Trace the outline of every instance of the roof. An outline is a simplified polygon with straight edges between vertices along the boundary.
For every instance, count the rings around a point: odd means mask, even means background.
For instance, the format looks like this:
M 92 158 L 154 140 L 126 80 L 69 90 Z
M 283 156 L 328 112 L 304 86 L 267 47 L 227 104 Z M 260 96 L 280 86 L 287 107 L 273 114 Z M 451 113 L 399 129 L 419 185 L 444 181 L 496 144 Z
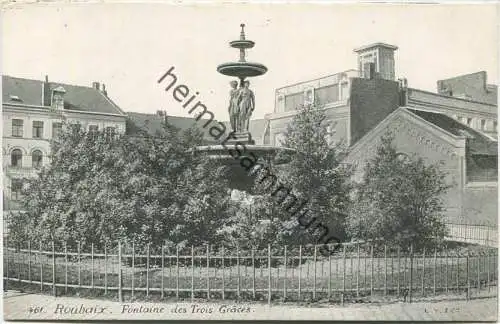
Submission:
M 135 133 L 135 127 L 137 127 L 145 130 L 152 135 L 162 130 L 163 117 L 156 114 L 149 114 L 134 112 L 128 112 L 127 114 L 130 122 L 133 122 L 127 126 L 127 133 Z M 209 133 L 209 127 L 205 128 L 203 127 L 209 120 L 205 119 L 198 121 L 191 117 L 167 116 L 167 119 L 170 124 L 182 130 L 186 130 L 194 126 L 198 129 L 203 132 L 205 144 L 219 144 L 220 141 L 215 140 Z M 258 139 L 262 137 L 264 130 L 266 120 L 262 119 L 255 120 L 251 120 L 249 124 L 249 130 L 253 138 Z M 228 121 L 221 121 L 226 126 L 226 130 L 229 131 L 230 126 Z
M 365 51 L 371 49 L 375 47 L 381 47 L 390 49 L 395 50 L 399 49 L 398 48 L 397 46 L 388 44 L 387 43 L 377 42 L 378 43 L 374 43 L 367 45 L 362 46 L 355 49 L 354 48 L 354 52 L 360 52 Z
M 124 115 L 124 113 L 114 102 L 103 93 L 97 89 L 91 87 L 76 85 L 72 85 L 55 82 L 48 82 L 49 90 L 64 91 L 64 108 L 70 110 Z M 43 89 L 44 81 L 20 78 L 2 75 L 2 104 L 15 104 L 20 106 L 29 105 L 50 108 L 43 104 Z
M 149 114 L 134 112 L 128 112 L 127 114 L 130 122 L 127 126 L 127 133 L 131 134 L 135 132 L 135 127 L 145 130 L 153 136 L 156 132 L 160 132 L 163 128 L 162 124 L 165 117 L 155 114 Z M 203 126 L 208 120 L 204 119 L 197 121 L 193 118 L 189 117 L 167 116 L 167 121 L 172 125 L 181 130 L 186 130 L 194 126 L 202 132 L 204 140 L 207 144 L 212 143 L 217 143 L 209 133 L 209 128 L 204 128 Z
M 407 109 L 407 110 L 429 122 L 442 129 L 456 136 L 462 136 L 467 138 L 467 150 L 472 155 L 498 155 L 498 143 L 484 134 L 472 128 L 467 126 L 444 114 L 419 110 Z

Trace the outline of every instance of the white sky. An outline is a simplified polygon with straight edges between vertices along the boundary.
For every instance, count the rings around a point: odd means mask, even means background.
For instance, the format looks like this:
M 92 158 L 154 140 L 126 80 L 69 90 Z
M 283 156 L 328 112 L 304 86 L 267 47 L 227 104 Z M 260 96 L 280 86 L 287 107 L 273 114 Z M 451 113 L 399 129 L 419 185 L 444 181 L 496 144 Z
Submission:
M 200 91 L 198 98 L 221 120 L 227 120 L 227 104 L 230 78 L 216 73 L 216 65 L 238 59 L 238 51 L 229 47 L 228 42 L 239 38 L 239 23 L 245 22 L 247 38 L 256 42 L 256 46 L 248 52 L 248 60 L 265 64 L 269 70 L 266 75 L 251 79 L 251 87 L 256 94 L 256 109 L 252 118 L 260 118 L 273 110 L 275 89 L 285 85 L 347 70 L 357 68 L 354 48 L 374 42 L 385 42 L 400 47 L 396 53 L 396 77 L 407 77 L 409 86 L 435 92 L 437 80 L 462 74 L 485 70 L 488 74 L 488 83 L 498 84 L 498 29 L 497 22 L 500 11 L 496 5 L 420 5 L 304 4 L 286 5 L 282 4 L 170 5 L 161 3 L 121 4 L 104 3 L 80 4 L 25 5 L 3 9 L 2 71 L 6 75 L 43 80 L 46 73 L 51 81 L 84 85 L 97 81 L 106 84 L 109 95 L 123 110 L 152 113 L 159 109 L 166 109 L 170 115 L 189 116 L 178 103 L 156 83 L 157 79 L 173 65 L 179 82 L 188 86 L 191 92 Z

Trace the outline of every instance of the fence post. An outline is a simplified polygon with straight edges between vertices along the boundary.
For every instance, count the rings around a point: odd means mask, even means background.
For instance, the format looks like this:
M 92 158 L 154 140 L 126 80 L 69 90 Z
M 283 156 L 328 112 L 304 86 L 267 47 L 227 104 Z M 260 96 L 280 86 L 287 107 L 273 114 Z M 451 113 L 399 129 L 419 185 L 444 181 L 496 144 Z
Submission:
M 288 274 L 287 273 L 287 247 L 285 244 L 284 249 L 284 275 L 283 292 L 283 297 L 285 301 L 286 299 L 286 288 Z
M 433 278 L 433 294 L 436 295 L 436 276 L 437 258 L 437 248 L 434 248 L 434 257 Z
M 149 296 L 149 277 L 150 259 L 150 244 L 148 243 L 146 247 L 146 296 Z
M 255 301 L 256 297 L 256 290 L 255 281 L 256 277 L 255 264 L 255 249 L 252 245 L 252 266 L 253 270 L 252 281 L 252 288 L 253 298 Z
M 17 275 L 18 282 L 21 282 L 21 280 L 22 266 L 25 264 L 22 262 L 18 262 L 18 266 Z M 18 242 L 17 250 L 21 251 L 21 247 Z
M 299 266 L 298 273 L 298 299 L 300 302 L 301 296 L 301 278 L 302 266 L 301 268 L 302 262 L 302 245 L 299 245 L 299 259 L 298 268 Z
M 131 286 L 131 296 L 134 297 L 135 283 L 135 241 L 133 241 L 132 244 L 132 256 L 131 265 L 132 269 Z
M 425 294 L 425 266 L 426 250 L 424 246 L 423 251 L 423 255 L 422 253 L 423 259 L 422 272 L 421 289 L 421 293 L 423 297 Z
M 4 237 L 4 243 L 3 241 L 4 247 L 4 256 L 6 263 L 5 269 L 4 272 L 6 279 L 5 278 L 4 290 L 7 290 L 8 288 L 9 276 L 9 263 L 10 253 L 8 249 L 8 241 L 6 237 Z
M 470 298 L 470 289 L 469 272 L 469 266 L 470 258 L 469 251 L 467 251 L 466 267 L 466 271 L 467 289 L 467 300 L 471 299 Z
M 387 247 L 385 243 L 384 245 L 384 263 L 385 267 L 384 276 L 384 295 L 387 295 Z
M 165 268 L 164 259 L 165 261 L 164 246 L 162 242 L 161 249 L 161 297 L 163 300 L 164 296 L 164 291 L 165 289 L 164 284 Z
M 78 246 L 77 250 L 78 256 L 78 283 L 80 289 L 81 287 L 81 243 L 82 242 L 78 241 Z
M 191 301 L 194 301 L 194 276 L 195 272 L 194 257 L 194 247 L 192 244 L 191 251 L 191 265 L 192 269 L 191 274 Z
M 410 264 L 409 283 L 409 301 L 411 304 L 412 300 L 412 291 L 413 269 L 413 244 L 410 244 Z
M 478 292 L 479 292 L 481 288 L 480 277 L 480 268 L 481 254 L 479 250 L 477 253 L 477 282 Z
M 331 300 L 332 286 L 332 275 L 331 277 L 332 271 L 332 260 L 331 255 L 332 253 L 329 249 L 328 257 L 328 261 L 329 265 L 328 270 L 328 300 Z
M 53 296 L 56 297 L 56 267 L 55 250 L 55 244 L 53 240 L 52 242 L 52 272 Z
M 398 268 L 397 285 L 397 295 L 399 298 L 400 294 L 400 274 L 401 268 L 400 251 L 400 247 L 398 244 L 397 252 Z
M 209 244 L 207 244 L 207 248 L 206 250 L 207 256 L 206 254 L 207 260 L 207 300 L 211 299 L 210 298 L 210 251 L 209 247 L 210 248 Z
M 370 296 L 373 297 L 374 288 L 373 285 L 374 267 L 374 260 L 373 245 L 370 245 L 370 250 L 371 266 L 370 283 Z
M 118 294 L 119 302 L 123 302 L 123 289 L 122 284 L 123 286 L 122 277 L 122 252 L 121 241 L 119 241 L 118 244 L 118 265 L 119 269 L 118 274 Z
M 457 270 L 456 283 L 456 288 L 458 294 L 460 290 L 459 281 L 460 265 L 460 258 L 459 251 L 457 251 L 457 259 L 456 266 Z
M 94 287 L 94 243 L 91 243 L 91 288 L 93 291 Z
M 357 263 L 356 280 L 356 296 L 359 297 L 359 283 L 360 265 L 360 245 L 361 244 L 357 243 Z
M 341 301 L 341 305 L 344 305 L 345 294 L 346 282 L 346 244 L 343 244 L 343 265 L 342 284 L 342 288 Z
M 488 292 L 490 292 L 490 259 L 490 253 L 488 250 L 485 257 L 486 258 L 486 262 L 487 276 L 487 280 Z
M 104 281 L 105 295 L 107 295 L 108 291 L 108 282 L 107 278 L 108 276 L 107 265 L 108 261 L 107 250 L 107 242 L 105 242 L 104 245 Z M 134 275 L 132 272 L 132 276 Z
M 448 292 L 448 285 L 449 287 L 448 278 L 448 249 L 446 245 L 445 248 L 445 290 L 447 294 Z
M 314 253 L 313 262 L 314 266 L 313 267 L 314 271 L 313 282 L 313 300 L 316 300 L 316 284 L 317 274 L 316 276 L 317 270 L 317 245 L 314 245 Z
M 179 274 L 180 276 L 179 269 L 179 247 L 177 244 L 176 249 L 176 297 L 178 300 L 179 296 Z
M 225 297 L 225 268 L 224 270 L 225 265 L 224 248 L 224 246 L 222 246 L 221 251 L 222 269 L 222 298 L 224 301 Z
M 40 241 L 39 251 L 40 255 L 40 291 L 43 292 L 43 260 L 42 262 L 43 250 L 42 241 Z
M 236 249 L 237 259 L 237 277 L 238 275 L 237 284 L 237 298 L 240 299 L 241 286 L 241 282 L 240 265 L 240 255 L 239 248 L 237 245 Z
M 268 303 L 270 306 L 272 296 L 270 295 L 272 294 L 271 287 L 271 256 L 271 246 L 269 243 L 268 248 Z
M 67 242 L 64 243 L 65 249 L 64 248 L 65 252 L 65 294 L 67 294 L 68 286 L 68 255 L 67 246 Z
M 28 244 L 28 279 L 30 282 L 30 283 L 32 282 L 31 273 L 31 242 L 29 239 Z M 4 254 L 6 254 L 6 258 L 8 258 L 8 257 L 7 253 Z M 8 251 L 5 251 L 6 253 Z M 8 275 L 7 276 L 8 278 Z

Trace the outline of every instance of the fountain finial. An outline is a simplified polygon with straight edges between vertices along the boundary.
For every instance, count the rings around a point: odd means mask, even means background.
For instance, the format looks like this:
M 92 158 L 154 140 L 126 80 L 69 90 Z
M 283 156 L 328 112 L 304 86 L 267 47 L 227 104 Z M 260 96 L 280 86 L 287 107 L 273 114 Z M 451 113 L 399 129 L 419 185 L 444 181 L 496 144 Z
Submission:
M 243 23 L 240 24 L 241 29 L 240 36 L 240 40 L 245 40 L 245 34 L 244 30 L 245 24 Z

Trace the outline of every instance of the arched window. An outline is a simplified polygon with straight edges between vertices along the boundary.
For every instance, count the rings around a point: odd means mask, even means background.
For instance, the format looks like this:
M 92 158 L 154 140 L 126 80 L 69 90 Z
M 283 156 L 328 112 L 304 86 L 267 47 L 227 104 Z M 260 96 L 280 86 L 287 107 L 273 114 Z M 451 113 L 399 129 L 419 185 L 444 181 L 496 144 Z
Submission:
M 42 167 L 43 156 L 41 151 L 40 150 L 36 150 L 32 152 L 32 167 L 34 168 L 38 168 Z
M 11 166 L 14 167 L 21 167 L 22 165 L 22 151 L 19 149 L 14 149 L 11 153 Z

